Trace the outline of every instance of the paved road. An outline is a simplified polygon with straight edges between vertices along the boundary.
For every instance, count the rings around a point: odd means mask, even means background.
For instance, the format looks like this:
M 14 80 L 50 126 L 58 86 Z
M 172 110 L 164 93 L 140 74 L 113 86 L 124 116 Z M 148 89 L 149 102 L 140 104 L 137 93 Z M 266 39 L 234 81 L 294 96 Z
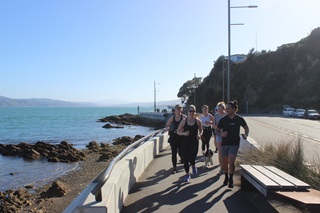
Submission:
M 269 143 L 273 143 L 296 142 L 299 140 L 303 143 L 304 151 L 306 159 L 311 162 L 317 157 L 320 157 L 320 121 L 316 121 L 310 120 L 277 116 L 269 117 L 271 116 L 244 116 L 250 128 L 250 136 L 257 141 L 262 146 Z

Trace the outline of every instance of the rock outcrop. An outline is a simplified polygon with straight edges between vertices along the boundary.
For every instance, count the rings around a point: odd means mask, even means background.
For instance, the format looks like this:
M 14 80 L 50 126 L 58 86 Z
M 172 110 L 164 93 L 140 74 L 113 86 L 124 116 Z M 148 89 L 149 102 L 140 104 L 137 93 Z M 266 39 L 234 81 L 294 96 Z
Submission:
M 99 145 L 96 141 L 92 141 L 86 146 L 91 152 L 95 152 L 101 154 L 99 159 L 97 160 L 100 161 L 107 161 L 115 157 L 127 146 L 144 137 L 143 135 L 137 135 L 133 138 L 129 137 L 130 136 L 125 136 L 114 139 L 112 143 L 113 145 L 102 143 Z
M 164 128 L 165 124 L 165 121 L 159 120 L 150 119 L 146 118 L 142 118 L 142 117 L 138 115 L 134 115 L 127 113 L 126 113 L 122 115 L 112 116 L 108 116 L 104 118 L 98 119 L 98 122 L 107 122 L 110 124 L 106 124 L 106 125 L 102 127 L 106 128 L 108 127 L 119 128 L 121 126 L 112 126 L 110 123 L 113 123 L 119 125 L 130 125 L 135 126 L 139 125 L 142 126 L 151 127 L 155 129 L 159 129 Z
M 119 125 L 113 125 L 109 123 L 106 124 L 102 127 L 104 128 L 108 128 L 106 129 L 115 128 L 125 128 L 123 126 Z
M 85 154 L 81 151 L 75 149 L 72 145 L 65 141 L 62 141 L 59 145 L 50 144 L 40 141 L 35 144 L 20 143 L 16 145 L 8 144 L 0 144 L 0 154 L 7 156 L 18 156 L 22 157 L 26 160 L 32 160 L 39 159 L 44 157 L 48 159 L 49 162 L 66 162 L 66 163 L 79 161 L 84 160 Z
M 24 206 L 28 206 L 32 204 L 31 195 L 27 190 L 21 189 L 19 189 L 15 191 L 11 190 L 8 190 L 4 192 L 0 192 L 0 212 L 13 213 L 17 212 L 21 212 L 21 211 Z

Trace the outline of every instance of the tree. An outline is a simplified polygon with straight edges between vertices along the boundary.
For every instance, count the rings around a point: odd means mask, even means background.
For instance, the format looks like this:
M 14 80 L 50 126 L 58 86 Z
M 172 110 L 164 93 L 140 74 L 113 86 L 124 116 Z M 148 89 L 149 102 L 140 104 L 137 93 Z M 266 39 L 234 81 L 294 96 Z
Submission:
M 183 84 L 183 85 L 179 90 L 177 97 L 181 98 L 181 102 L 183 103 L 187 103 L 187 100 L 188 102 L 190 96 L 194 93 L 195 87 L 196 89 L 201 82 L 202 78 L 203 77 L 195 77 L 191 80 L 189 80 Z

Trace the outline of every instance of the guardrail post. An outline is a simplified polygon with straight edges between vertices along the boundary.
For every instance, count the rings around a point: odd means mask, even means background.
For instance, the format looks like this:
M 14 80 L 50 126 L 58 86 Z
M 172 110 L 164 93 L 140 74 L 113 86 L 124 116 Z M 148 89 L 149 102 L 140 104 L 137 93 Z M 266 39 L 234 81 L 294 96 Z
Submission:
M 97 202 L 101 202 L 102 200 L 102 193 L 101 188 L 95 195 L 95 199 Z

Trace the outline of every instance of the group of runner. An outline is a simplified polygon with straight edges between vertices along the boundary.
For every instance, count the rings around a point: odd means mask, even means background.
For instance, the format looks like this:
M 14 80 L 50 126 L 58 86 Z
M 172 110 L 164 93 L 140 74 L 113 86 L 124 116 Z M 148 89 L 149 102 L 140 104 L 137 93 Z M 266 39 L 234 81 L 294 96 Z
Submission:
M 237 101 L 231 101 L 226 104 L 223 102 L 219 102 L 216 107 L 213 114 L 209 113 L 209 108 L 207 105 L 203 105 L 201 114 L 196 114 L 196 108 L 193 104 L 187 107 L 187 115 L 182 114 L 183 110 L 181 105 L 176 105 L 172 116 L 166 121 L 166 128 L 169 132 L 169 142 L 171 146 L 172 158 L 172 166 L 173 164 L 172 174 L 177 173 L 177 153 L 180 157 L 180 161 L 184 166 L 186 174 L 184 181 L 188 183 L 191 179 L 190 166 L 192 167 L 192 175 L 196 177 L 198 173 L 196 165 L 196 160 L 200 139 L 202 143 L 201 147 L 203 156 L 210 148 L 210 139 L 213 136 L 220 167 L 219 171 L 217 175 L 225 175 L 223 185 L 228 185 L 229 188 L 233 188 L 233 175 L 235 168 L 235 161 L 239 147 L 240 139 L 240 127 L 243 127 L 245 134 L 241 134 L 244 139 L 248 138 L 249 128 L 244 118 L 237 114 L 238 109 L 238 105 Z

